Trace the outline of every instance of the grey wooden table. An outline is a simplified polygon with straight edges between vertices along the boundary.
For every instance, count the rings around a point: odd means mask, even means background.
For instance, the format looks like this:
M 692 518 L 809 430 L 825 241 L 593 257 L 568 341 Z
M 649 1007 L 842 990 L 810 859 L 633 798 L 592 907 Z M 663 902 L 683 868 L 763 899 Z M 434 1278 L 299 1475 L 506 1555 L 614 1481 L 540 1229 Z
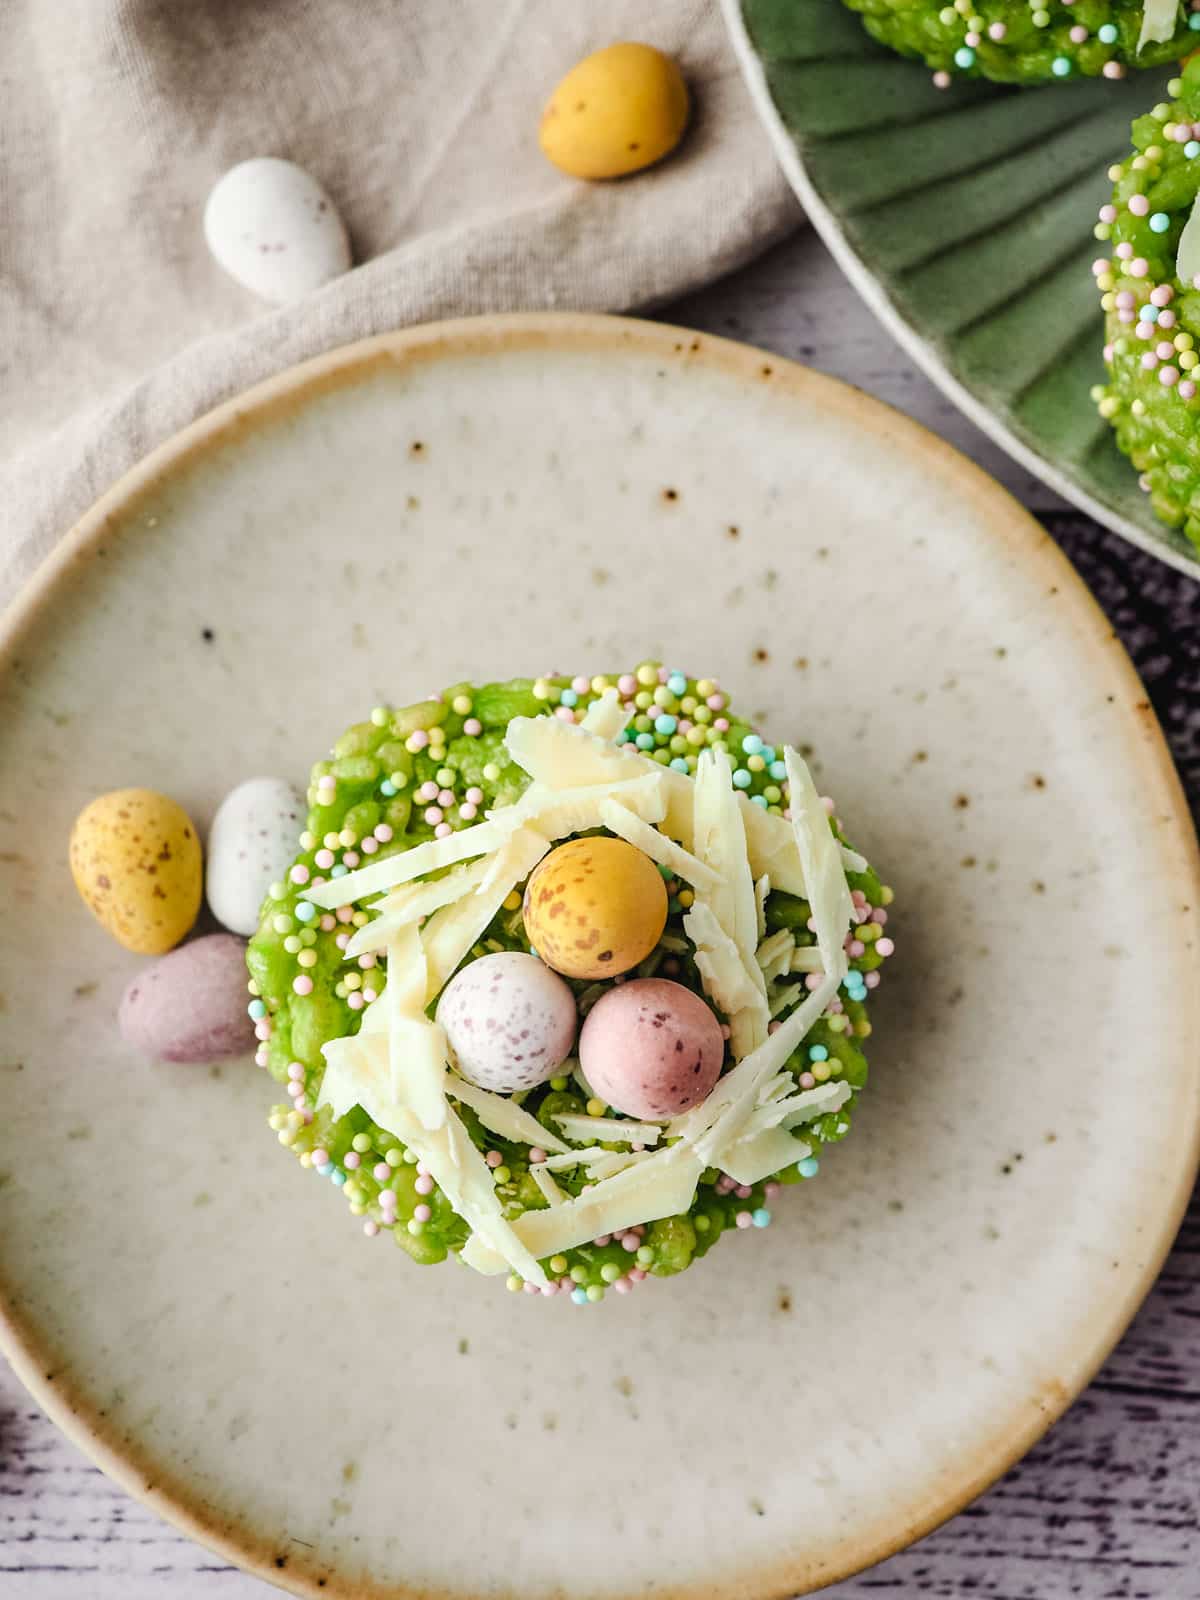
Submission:
M 1040 1445 L 975 1505 L 911 1550 L 829 1592 L 842 1600 L 892 1595 L 1008 1600 L 1200 1600 L 1200 1201 L 1196 1201 L 1158 1284 L 1123 1342 L 1085 1395 Z M 1083 572 L 1131 650 L 1171 741 L 1195 811 L 1200 810 L 1200 588 L 1074 514 L 987 441 L 925 380 L 859 302 L 813 234 L 803 233 L 751 268 L 662 313 L 668 319 L 751 342 L 849 380 L 916 417 L 990 470 L 1037 512 Z M 0 1598 L 18 1600 L 263 1600 L 276 1591 L 230 1567 L 173 1531 L 105 1478 L 55 1431 L 0 1363 Z

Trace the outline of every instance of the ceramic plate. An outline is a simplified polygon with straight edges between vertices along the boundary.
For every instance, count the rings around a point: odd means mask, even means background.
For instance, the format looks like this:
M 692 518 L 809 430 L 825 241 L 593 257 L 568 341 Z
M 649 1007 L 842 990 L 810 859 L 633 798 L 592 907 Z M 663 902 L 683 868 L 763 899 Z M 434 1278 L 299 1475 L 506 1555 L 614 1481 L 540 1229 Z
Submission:
M 1161 1263 L 1195 1173 L 1198 1100 L 1195 847 L 1175 778 L 1141 687 L 1101 615 L 1044 532 L 974 466 L 900 416 L 842 385 L 747 348 L 633 321 L 544 316 L 434 326 L 333 353 L 224 407 L 169 444 L 98 504 L 6 620 L 0 752 L 2 1051 L 0 1278 L 5 1347 L 37 1399 L 109 1473 L 220 1553 L 306 1596 L 753 1599 L 809 1589 L 884 1555 L 962 1505 L 1030 1444 L 1068 1403 L 1118 1337 Z M 260 771 L 299 775 L 342 726 L 381 700 L 408 701 L 451 679 L 625 663 L 648 653 L 718 675 L 771 730 L 813 742 L 822 783 L 895 887 L 898 949 L 877 1004 L 871 1089 L 851 1138 L 763 1231 L 733 1237 L 695 1271 L 596 1308 L 519 1297 L 463 1269 L 419 1270 L 385 1240 L 366 1241 L 340 1198 L 275 1147 L 263 1119 L 278 1091 L 246 1062 L 210 1070 L 143 1064 L 116 1040 L 113 1009 L 137 962 L 107 941 L 77 901 L 64 860 L 70 819 L 94 792 L 129 783 L 169 790 L 204 824 L 227 786 Z
M 1090 397 L 1090 386 L 1103 380 L 1103 323 L 1090 266 L 1104 249 L 1091 234 L 1110 188 L 1105 169 L 1130 149 L 1129 122 L 1164 97 L 1169 69 L 1133 73 L 1118 83 L 1096 78 L 1023 90 L 963 80 L 939 92 L 923 64 L 903 59 L 875 43 L 841 0 L 722 0 L 736 50 L 782 165 L 814 224 L 866 301 L 930 376 L 982 428 L 1053 489 L 1139 546 L 1188 573 L 1200 573 L 1200 555 L 1184 537 L 1159 523 Z

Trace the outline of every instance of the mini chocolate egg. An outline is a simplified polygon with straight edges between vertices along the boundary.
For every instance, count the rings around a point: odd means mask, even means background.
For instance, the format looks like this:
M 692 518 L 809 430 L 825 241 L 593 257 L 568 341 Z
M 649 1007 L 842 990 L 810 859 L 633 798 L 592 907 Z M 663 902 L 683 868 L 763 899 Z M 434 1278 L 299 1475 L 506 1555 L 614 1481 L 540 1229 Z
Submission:
M 577 64 L 558 84 L 543 114 L 538 138 L 545 156 L 564 173 L 582 179 L 612 179 L 639 171 L 666 157 L 681 140 L 689 117 L 689 94 L 678 65 L 669 57 L 645 43 L 621 42 L 597 51 Z
M 155 791 L 135 788 L 113 791 L 92 801 L 77 818 L 70 837 L 69 854 L 72 875 L 82 898 L 102 926 L 128 950 L 158 956 L 178 944 L 193 925 L 200 907 L 202 887 L 201 849 L 196 829 L 178 803 Z
M 532 875 L 525 890 L 523 913 L 527 937 L 545 963 L 572 978 L 595 980 L 624 974 L 646 958 L 657 945 L 667 921 L 668 901 L 663 877 L 647 855 L 622 839 L 602 836 L 574 839 L 549 852 Z
M 577 1022 L 575 998 L 566 982 L 534 956 L 519 951 L 486 955 L 464 967 L 449 983 L 440 997 L 437 1014 L 461 1077 L 481 1088 L 502 1094 L 529 1089 L 549 1079 L 572 1049 Z
M 254 1052 L 255 1027 L 247 1013 L 245 942 L 224 932 L 195 939 L 159 958 L 130 982 L 120 1003 L 118 1022 L 122 1037 L 142 1054 L 154 1060 L 187 1063 L 205 1062 Z
M 208 905 L 216 919 L 233 932 L 249 937 L 258 929 L 260 906 L 271 883 L 285 878 L 295 854 L 297 837 L 304 826 L 306 811 L 304 799 L 291 783 L 281 778 L 260 777 L 246 780 L 227 794 L 215 813 L 208 835 L 206 885 Z
M 590 1009 L 579 1039 L 580 1066 L 594 1092 L 621 1113 L 644 1119 L 662 1119 L 683 1113 L 707 1098 L 720 1074 L 726 1048 L 719 1020 L 704 1000 L 692 990 L 669 980 L 655 978 L 635 980 L 612 988 Z

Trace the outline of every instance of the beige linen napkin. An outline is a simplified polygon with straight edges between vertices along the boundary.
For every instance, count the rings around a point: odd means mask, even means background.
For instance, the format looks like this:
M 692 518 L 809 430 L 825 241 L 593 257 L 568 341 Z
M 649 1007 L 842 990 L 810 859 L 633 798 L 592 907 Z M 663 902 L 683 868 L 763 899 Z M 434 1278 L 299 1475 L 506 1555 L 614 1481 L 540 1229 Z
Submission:
M 0 15 L 0 589 L 9 594 L 76 517 L 150 448 L 224 398 L 296 361 L 381 330 L 445 316 L 528 308 L 618 310 L 649 306 L 733 268 L 794 225 L 798 216 L 727 47 L 717 4 L 694 0 L 7 0 Z M 679 56 L 694 93 L 695 119 L 683 149 L 661 167 L 620 183 L 586 186 L 547 165 L 536 144 L 540 108 L 559 76 L 587 52 L 621 38 L 643 39 Z M 231 164 L 256 155 L 288 156 L 319 178 L 344 214 L 359 267 L 296 305 L 270 310 L 225 276 L 206 251 L 200 222 L 209 188 Z

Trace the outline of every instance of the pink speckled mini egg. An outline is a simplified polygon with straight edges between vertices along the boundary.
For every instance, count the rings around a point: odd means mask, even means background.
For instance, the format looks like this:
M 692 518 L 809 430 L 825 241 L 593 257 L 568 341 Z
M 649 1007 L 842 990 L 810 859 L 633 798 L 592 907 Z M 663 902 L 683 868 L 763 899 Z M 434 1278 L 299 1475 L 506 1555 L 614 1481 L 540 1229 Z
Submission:
M 460 971 L 445 988 L 437 1007 L 437 1019 L 444 1029 L 461 1077 L 481 1088 L 504 1094 L 531 1088 L 549 1079 L 572 1049 L 577 1022 L 575 999 L 570 987 L 535 956 L 518 952 L 485 955 Z
M 678 1115 L 705 1100 L 720 1075 L 725 1046 L 718 1018 L 701 997 L 676 982 L 656 978 L 634 980 L 609 990 L 589 1012 L 580 1037 L 579 1053 L 582 1069 L 593 1090 L 617 1110 L 635 1117 L 658 1119 Z

